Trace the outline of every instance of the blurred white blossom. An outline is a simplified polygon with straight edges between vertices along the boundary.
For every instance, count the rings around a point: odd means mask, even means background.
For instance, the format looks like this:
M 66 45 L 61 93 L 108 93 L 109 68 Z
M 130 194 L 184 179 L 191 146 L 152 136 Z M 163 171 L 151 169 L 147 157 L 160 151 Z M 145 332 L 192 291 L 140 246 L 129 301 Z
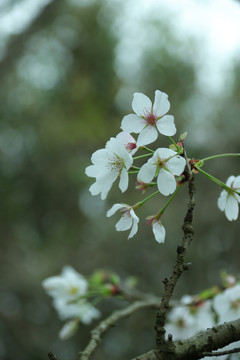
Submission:
M 178 340 L 185 339 L 196 334 L 201 331 L 214 326 L 214 317 L 213 313 L 211 309 L 211 301 L 208 300 L 192 306 L 193 299 L 189 296 L 184 296 L 181 300 L 182 305 L 176 306 L 169 312 L 168 317 L 168 321 L 166 325 L 166 333 L 173 335 L 174 340 Z
M 94 319 L 100 317 L 100 312 L 94 307 L 83 297 L 87 295 L 88 287 L 88 282 L 82 275 L 77 272 L 70 266 L 65 266 L 59 276 L 55 276 L 45 279 L 42 283 L 43 287 L 49 296 L 53 297 L 53 304 L 58 313 L 60 320 L 72 319 L 76 319 L 80 320 L 83 324 L 88 324 Z M 62 329 L 63 334 L 68 331 L 70 331 L 70 324 L 68 328 L 67 324 L 65 328 Z
M 43 287 L 47 293 L 49 295 L 56 299 L 57 297 L 66 301 L 70 301 L 78 298 L 83 295 L 87 293 L 88 284 L 85 278 L 71 267 L 66 265 L 62 270 L 61 275 L 52 277 L 45 279 L 42 283 Z
M 236 285 L 227 289 L 221 293 L 215 296 L 213 300 L 213 304 L 214 308 L 218 315 L 218 324 L 220 324 L 226 321 L 231 321 L 236 319 L 240 317 L 240 284 L 236 284 Z

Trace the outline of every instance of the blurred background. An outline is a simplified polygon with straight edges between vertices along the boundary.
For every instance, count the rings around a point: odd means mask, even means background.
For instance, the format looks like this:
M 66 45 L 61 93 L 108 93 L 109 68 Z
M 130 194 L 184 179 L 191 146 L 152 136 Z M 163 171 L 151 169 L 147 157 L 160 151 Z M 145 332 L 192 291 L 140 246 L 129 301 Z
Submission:
M 57 338 L 62 324 L 41 286 L 42 279 L 58 274 L 64 265 L 70 265 L 87 277 L 96 269 L 113 270 L 124 278 L 130 275 L 137 276 L 140 290 L 162 294 L 162 278 L 169 275 L 175 259 L 176 247 L 182 236 L 181 227 L 187 203 L 187 185 L 179 194 L 162 219 L 167 232 L 165 245 L 159 245 L 154 239 L 150 228 L 146 226 L 145 217 L 156 213 L 166 201 L 161 197 L 155 198 L 138 212 L 141 220 L 138 233 L 132 240 L 127 240 L 128 233 L 117 233 L 114 227 L 119 215 L 108 219 L 104 215 L 114 202 L 133 203 L 143 198 L 142 194 L 129 189 L 123 196 L 115 183 L 106 201 L 101 201 L 99 197 L 92 197 L 88 190 L 93 181 L 84 172 L 94 151 L 105 146 L 106 140 L 120 132 L 121 117 L 131 112 L 132 94 L 140 91 L 153 99 L 156 88 L 168 94 L 178 132 L 175 141 L 182 132 L 188 131 L 186 142 L 189 157 L 200 158 L 219 153 L 240 152 L 239 138 L 240 126 L 240 27 L 240 2 L 228 0 L 184 0 L 180 2 L 173 0 L 126 0 L 0 0 L 0 135 L 1 241 L 0 266 L 1 270 L 0 297 L 0 359 L 17 360 L 47 359 L 47 353 L 52 350 L 60 360 L 77 359 L 77 353 L 88 343 L 91 326 L 82 326 L 74 337 L 64 342 Z M 193 267 L 180 280 L 174 295 L 178 298 L 187 293 L 193 294 L 220 282 L 220 269 L 235 274 L 239 272 L 239 220 L 231 224 L 217 208 L 217 199 L 221 190 L 200 174 L 196 176 L 197 193 L 194 220 L 195 236 L 188 257 Z M 154 311 L 147 310 L 135 314 L 109 331 L 93 359 L 129 359 L 149 349 L 154 343 Z M 212 160 L 203 168 L 225 182 L 229 175 L 240 175 L 240 162 L 236 157 Z M 114 308 L 122 308 L 122 303 L 106 300 L 100 307 L 104 317 Z M 168 146 L 168 140 L 160 136 L 158 146 Z

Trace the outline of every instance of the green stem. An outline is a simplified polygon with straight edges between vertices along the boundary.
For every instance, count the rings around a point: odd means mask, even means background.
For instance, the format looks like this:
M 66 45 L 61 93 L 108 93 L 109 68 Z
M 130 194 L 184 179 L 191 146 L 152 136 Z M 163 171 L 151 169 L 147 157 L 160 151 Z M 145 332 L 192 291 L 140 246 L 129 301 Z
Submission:
M 229 187 L 224 183 L 213 176 L 206 172 L 196 165 L 195 164 L 196 169 L 200 172 L 206 176 L 211 180 L 220 186 L 227 191 L 234 192 L 239 195 L 240 195 L 240 193 L 237 191 Z
M 140 168 L 135 166 L 131 166 L 131 169 L 136 170 L 138 170 L 139 172 Z
M 136 208 L 141 206 L 147 201 L 154 196 L 160 192 L 158 191 L 157 191 L 152 194 L 148 196 L 148 197 L 141 201 L 136 204 Z
M 176 189 L 175 191 L 170 198 L 163 208 L 160 210 L 159 214 L 163 215 L 161 214 L 163 214 L 165 210 L 172 201 L 173 199 L 176 195 L 179 190 L 181 185 L 179 185 Z
M 153 154 L 154 152 L 155 151 L 145 146 L 142 147 L 142 148 L 147 151 Z
M 144 154 L 139 156 L 133 157 L 133 160 L 135 160 L 146 157 L 152 156 L 152 153 L 147 153 L 149 154 Z
M 138 174 L 139 171 L 129 171 L 128 174 Z
M 178 151 L 179 148 L 175 141 L 169 136 L 168 137 L 170 140 L 175 146 Z
M 240 154 L 238 153 L 227 153 L 225 154 L 219 154 L 207 157 L 200 160 L 201 161 L 205 161 L 213 159 L 222 157 L 226 157 L 231 156 L 240 157 Z

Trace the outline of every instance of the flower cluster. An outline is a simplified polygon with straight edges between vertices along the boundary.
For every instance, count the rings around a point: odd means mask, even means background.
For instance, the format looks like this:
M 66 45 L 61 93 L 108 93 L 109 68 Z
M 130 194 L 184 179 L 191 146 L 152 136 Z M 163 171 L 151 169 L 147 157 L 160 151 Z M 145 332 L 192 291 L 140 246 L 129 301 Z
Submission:
M 141 206 L 154 195 L 160 194 L 167 196 L 174 193 L 178 186 L 177 179 L 184 171 L 186 165 L 186 161 L 182 154 L 182 148 L 177 146 L 174 141 L 170 138 L 174 145 L 174 149 L 164 148 L 158 148 L 155 152 L 145 146 L 157 140 L 159 133 L 169 137 L 176 133 L 176 129 L 173 115 L 166 115 L 170 108 L 167 94 L 156 89 L 153 105 L 149 98 L 143 94 L 139 93 L 135 93 L 133 98 L 132 107 L 135 114 L 130 114 L 124 117 L 121 123 L 121 127 L 122 131 L 114 139 L 113 137 L 106 143 L 105 148 L 94 152 L 91 159 L 92 164 L 86 168 L 86 174 L 96 179 L 89 189 L 92 195 L 96 195 L 100 194 L 103 201 L 106 198 L 114 182 L 119 178 L 119 187 L 122 192 L 127 191 L 129 179 L 129 174 L 137 174 L 137 182 L 136 189 L 140 186 L 146 191 L 148 187 L 157 186 L 157 191 L 145 199 L 133 205 L 117 203 L 106 213 L 108 217 L 113 215 L 116 211 L 120 211 L 121 217 L 116 226 L 117 231 L 131 230 L 128 239 L 137 234 L 139 219 L 135 212 Z M 165 236 L 165 230 L 159 219 L 166 207 L 163 208 L 148 221 L 152 226 L 154 237 L 160 243 L 164 242 Z M 133 166 L 133 161 L 142 158 L 150 157 L 146 163 L 139 167 Z M 133 155 L 140 150 L 144 151 L 145 153 L 134 158 Z M 139 133 L 137 142 L 130 133 Z M 156 177 L 156 183 L 151 183 Z
M 144 193 L 150 188 L 155 186 L 157 191 L 144 199 L 132 205 L 121 203 L 115 204 L 107 213 L 107 217 L 111 216 L 119 209 L 121 216 L 115 227 L 117 231 L 131 230 L 128 238 L 132 238 L 137 233 L 139 221 L 136 210 L 153 196 L 161 194 L 165 196 L 171 195 L 170 199 L 155 215 L 147 217 L 148 223 L 152 225 L 153 234 L 158 243 L 163 243 L 165 239 L 165 230 L 160 219 L 181 185 L 188 180 L 187 175 L 191 171 L 196 175 L 199 171 L 223 188 L 218 201 L 219 210 L 224 211 L 228 221 L 236 220 L 238 216 L 240 199 L 240 176 L 230 176 L 225 184 L 204 171 L 201 168 L 205 161 L 224 156 L 239 156 L 239 154 L 222 154 L 209 157 L 201 160 L 187 159 L 186 154 L 183 149 L 187 133 L 182 134 L 177 143 L 170 137 L 176 134 L 176 128 L 173 116 L 167 114 L 170 108 L 168 95 L 156 89 L 154 103 L 143 93 L 134 93 L 133 97 L 132 106 L 134 113 L 124 116 L 121 122 L 121 132 L 107 142 L 104 148 L 94 152 L 91 159 L 92 164 L 86 168 L 86 174 L 96 179 L 89 189 L 92 195 L 100 195 L 102 200 L 105 200 L 115 181 L 119 178 L 119 188 L 123 193 L 128 189 L 129 175 L 136 174 L 136 188 Z M 154 142 L 158 139 L 159 134 L 167 136 L 171 142 L 168 148 L 158 147 L 155 151 L 145 146 Z M 147 162 L 138 167 L 133 165 L 134 161 L 141 160 L 148 158 Z M 132 133 L 138 134 L 137 140 L 133 138 Z M 135 156 L 138 151 L 145 152 Z M 188 167 L 186 172 L 185 168 L 188 160 Z
M 166 334 L 172 333 L 174 340 L 183 340 L 196 334 L 201 331 L 205 330 L 214 326 L 219 325 L 225 322 L 234 320 L 240 317 L 240 284 L 236 283 L 236 284 L 220 293 L 219 293 L 212 298 L 204 301 L 197 301 L 193 296 L 183 296 L 179 305 L 175 307 L 169 312 L 166 327 Z M 228 350 L 232 347 L 240 347 L 240 341 L 227 347 L 222 350 Z M 217 358 L 223 360 L 228 359 L 228 354 Z M 213 359 L 209 357 L 204 359 Z
M 88 289 L 88 282 L 84 277 L 69 266 L 65 266 L 59 276 L 55 276 L 45 279 L 42 283 L 42 285 L 47 294 L 53 297 L 53 304 L 58 313 L 60 320 L 72 320 L 65 324 L 60 333 L 60 338 L 66 338 L 72 335 L 72 332 L 77 331 L 77 324 L 79 321 L 85 324 L 90 324 L 92 320 L 100 317 L 100 312 L 96 308 L 86 301 L 86 297 Z

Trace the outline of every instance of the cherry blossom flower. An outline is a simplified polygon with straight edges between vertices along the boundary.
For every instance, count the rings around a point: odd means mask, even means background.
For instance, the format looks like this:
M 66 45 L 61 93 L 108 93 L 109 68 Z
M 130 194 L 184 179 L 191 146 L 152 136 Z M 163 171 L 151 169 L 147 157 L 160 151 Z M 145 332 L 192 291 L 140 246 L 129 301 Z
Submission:
M 165 239 L 165 235 L 166 233 L 165 229 L 162 224 L 160 220 L 160 216 L 159 215 L 155 216 L 157 215 L 153 216 L 149 216 L 147 219 L 147 223 L 152 225 L 152 228 L 155 239 L 158 243 L 164 243 Z
M 158 135 L 158 131 L 162 134 L 168 136 L 173 136 L 176 132 L 176 128 L 174 122 L 174 117 L 171 115 L 166 115 L 170 108 L 170 104 L 168 100 L 168 95 L 156 89 L 155 94 L 155 98 L 153 106 L 150 99 L 145 95 L 141 93 L 134 93 L 132 105 L 135 114 L 130 114 L 124 117 L 121 124 L 121 130 L 131 133 L 139 133 L 137 142 L 137 146 L 141 146 L 149 144 L 153 142 L 157 139 Z
M 52 296 L 54 298 L 60 298 L 66 301 L 71 301 L 87 293 L 88 284 L 86 280 L 82 275 L 77 272 L 70 266 L 65 266 L 62 270 L 61 275 L 52 277 L 45 279 L 42 283 L 43 288 L 44 288 L 48 295 Z
M 121 218 L 120 219 L 115 226 L 117 231 L 124 231 L 130 229 L 131 229 L 128 239 L 133 237 L 137 232 L 139 219 L 136 215 L 132 207 L 128 205 L 124 204 L 118 204 L 118 203 L 113 205 L 111 209 L 109 209 L 107 213 L 107 217 L 108 217 L 112 216 L 115 212 L 119 210 L 122 214 Z
M 107 143 L 105 148 L 97 151 L 93 153 L 91 160 L 93 164 L 87 167 L 85 171 L 86 171 L 87 176 L 96 178 L 96 181 L 89 189 L 92 195 L 96 195 L 101 194 L 101 198 L 102 200 L 106 199 L 107 195 L 113 184 L 116 179 L 120 176 L 119 187 L 122 192 L 126 191 L 128 187 L 128 170 L 132 165 L 133 161 L 132 157 L 126 149 L 122 142 L 115 138 L 111 138 Z
M 199 304 L 195 305 L 190 305 L 192 301 L 190 296 L 185 295 L 181 300 L 182 305 L 176 306 L 169 312 L 166 327 L 166 334 L 171 333 L 175 340 L 182 340 L 194 335 L 201 331 L 214 326 L 214 315 L 211 308 L 212 303 L 208 300 Z
M 53 304 L 58 313 L 59 317 L 63 320 L 70 319 L 78 319 L 85 324 L 89 324 L 94 318 L 98 318 L 100 316 L 100 312 L 94 307 L 84 299 L 81 297 L 87 294 L 88 286 L 87 280 L 83 276 L 77 272 L 70 266 L 65 266 L 59 276 L 55 276 L 45 279 L 42 283 L 43 287 L 47 293 L 49 295 L 53 297 Z
M 229 190 L 223 190 L 220 195 L 218 199 L 218 206 L 221 211 L 224 211 L 226 216 L 229 221 L 236 220 L 238 217 L 239 210 L 240 196 L 234 192 Z M 236 190 L 240 192 L 240 176 L 234 177 L 236 176 L 230 176 L 227 180 L 226 185 L 234 190 Z
M 186 160 L 182 157 L 176 154 L 176 152 L 170 149 L 166 148 L 158 148 L 154 153 L 153 157 L 149 159 L 147 163 L 142 166 L 138 174 L 138 180 L 142 181 L 146 183 L 150 183 L 155 176 L 157 176 L 157 183 L 158 189 L 162 194 L 166 196 L 173 193 L 176 188 L 176 184 L 175 175 L 177 176 L 181 175 L 184 170 L 186 164 Z
M 231 321 L 236 319 L 240 317 L 240 284 L 236 284 L 236 285 L 232 287 L 227 289 L 221 293 L 215 296 L 213 300 L 213 304 L 214 308 L 218 315 L 218 324 L 220 324 L 226 321 Z
M 136 140 L 132 137 L 130 133 L 126 132 L 120 132 L 116 137 L 116 139 L 123 143 L 123 144 L 128 152 L 133 156 L 137 151 L 138 149 L 136 142 Z
M 53 302 L 53 304 L 58 313 L 59 317 L 62 320 L 73 319 L 78 319 L 84 324 L 90 324 L 93 319 L 96 319 L 100 317 L 100 311 L 97 309 L 84 299 L 81 299 L 74 302 L 69 302 L 62 298 L 55 298 Z

